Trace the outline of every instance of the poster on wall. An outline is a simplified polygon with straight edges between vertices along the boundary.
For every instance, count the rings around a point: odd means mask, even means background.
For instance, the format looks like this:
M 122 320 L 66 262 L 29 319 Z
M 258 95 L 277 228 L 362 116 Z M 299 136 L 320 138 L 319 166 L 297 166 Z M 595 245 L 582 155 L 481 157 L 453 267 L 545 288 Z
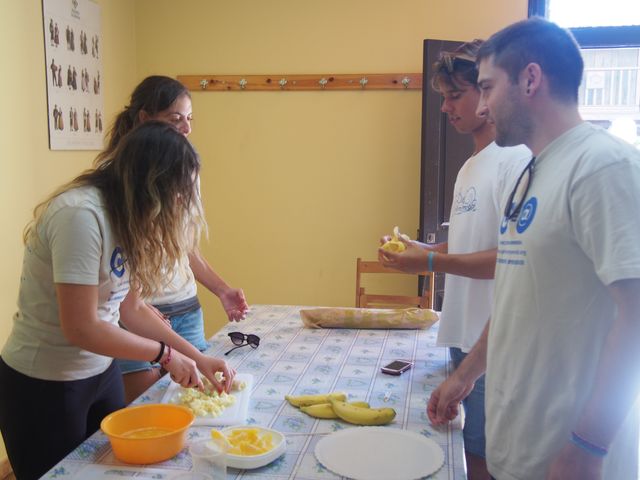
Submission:
M 102 67 L 101 56 L 102 50 L 100 6 L 89 0 L 42 0 L 45 52 L 45 63 L 47 86 L 49 145 L 50 150 L 100 150 L 103 146 L 103 122 Z

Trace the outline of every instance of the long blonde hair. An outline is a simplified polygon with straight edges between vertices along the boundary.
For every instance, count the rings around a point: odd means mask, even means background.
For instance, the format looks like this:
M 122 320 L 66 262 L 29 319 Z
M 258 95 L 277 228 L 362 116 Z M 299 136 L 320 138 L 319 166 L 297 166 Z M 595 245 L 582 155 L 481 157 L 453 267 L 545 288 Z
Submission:
M 58 189 L 34 209 L 34 220 L 25 228 L 24 239 L 26 243 L 37 237 L 37 230 L 45 212 L 53 199 L 60 194 L 72 189 L 85 186 L 93 186 L 100 190 L 116 240 L 124 252 L 126 264 L 129 270 L 131 287 L 146 298 L 160 291 L 166 282 L 165 273 L 167 269 L 173 271 L 176 264 L 183 272 L 187 267 L 184 252 L 192 251 L 206 226 L 197 189 L 196 180 L 200 167 L 200 158 L 191 143 L 171 125 L 164 122 L 150 121 L 142 124 L 123 137 L 112 154 L 94 168 L 88 170 Z

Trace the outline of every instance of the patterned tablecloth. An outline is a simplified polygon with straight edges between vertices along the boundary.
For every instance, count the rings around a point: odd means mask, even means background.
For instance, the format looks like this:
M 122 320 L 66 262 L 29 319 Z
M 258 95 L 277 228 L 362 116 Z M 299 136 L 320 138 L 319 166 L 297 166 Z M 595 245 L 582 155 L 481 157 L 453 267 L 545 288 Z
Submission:
M 315 420 L 291 406 L 283 399 L 285 394 L 310 394 L 344 390 L 353 399 L 369 401 L 373 406 L 392 406 L 398 413 L 390 428 L 401 428 L 421 433 L 437 442 L 445 451 L 445 465 L 429 478 L 453 480 L 465 479 L 462 438 L 459 424 L 436 430 L 428 422 L 425 411 L 427 399 L 432 391 L 446 376 L 449 366 L 447 349 L 434 346 L 438 323 L 429 330 L 380 330 L 312 329 L 304 328 L 299 315 L 300 306 L 261 305 L 252 307 L 247 319 L 227 326 L 211 338 L 208 354 L 220 356 L 232 346 L 226 333 L 233 331 L 256 334 L 262 339 L 257 350 L 246 346 L 233 351 L 227 358 L 229 363 L 240 372 L 252 373 L 254 380 L 247 423 L 273 428 L 285 433 L 328 432 L 346 428 L 358 428 L 337 420 Z M 43 478 L 75 478 L 85 480 L 96 478 L 152 478 L 169 480 L 173 473 L 191 469 L 191 461 L 186 449 L 170 460 L 146 468 L 126 466 L 115 459 L 107 439 L 99 430 L 47 473 Z M 339 478 L 321 465 L 314 456 L 314 447 L 322 436 L 298 436 L 287 437 L 286 454 L 267 466 L 249 472 L 228 468 L 228 479 L 254 478 L 275 479 L 334 479 Z M 398 377 L 381 374 L 380 367 L 395 359 L 410 359 L 415 361 L 414 367 Z M 161 401 L 170 380 L 165 376 L 140 397 L 134 403 L 152 403 Z M 189 440 L 210 436 L 211 427 L 195 426 L 189 430 Z

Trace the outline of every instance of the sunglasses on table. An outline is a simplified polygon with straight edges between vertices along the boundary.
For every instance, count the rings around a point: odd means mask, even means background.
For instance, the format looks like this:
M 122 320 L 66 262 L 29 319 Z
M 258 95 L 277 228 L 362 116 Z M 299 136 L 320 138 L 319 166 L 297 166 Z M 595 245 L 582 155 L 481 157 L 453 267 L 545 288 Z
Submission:
M 232 332 L 228 334 L 228 335 L 235 346 L 223 355 L 227 355 L 234 350 L 241 347 L 249 345 L 254 349 L 258 347 L 260 342 L 260 339 L 257 335 L 251 334 L 246 335 L 246 334 L 239 332 Z

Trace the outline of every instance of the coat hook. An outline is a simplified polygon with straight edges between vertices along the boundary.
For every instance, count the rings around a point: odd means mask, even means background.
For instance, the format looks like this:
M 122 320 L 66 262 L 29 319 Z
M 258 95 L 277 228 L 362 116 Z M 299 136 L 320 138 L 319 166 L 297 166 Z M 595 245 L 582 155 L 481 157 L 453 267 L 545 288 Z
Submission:
M 206 79 L 202 79 L 200 82 L 200 86 L 202 90 L 205 90 L 207 87 L 209 83 L 210 82 Z
M 248 84 L 247 80 L 245 78 L 241 78 L 238 83 L 241 89 L 245 89 L 247 84 Z
M 281 89 L 284 89 L 288 82 L 287 82 L 286 78 L 281 78 L 278 83 L 279 83 Z
M 405 89 L 407 89 L 411 81 L 411 79 L 405 76 L 401 81 L 401 82 Z
M 329 81 L 325 78 L 321 78 L 318 82 L 320 85 L 323 90 Z
M 363 90 L 368 83 L 368 81 L 367 77 L 362 77 L 359 82 Z

